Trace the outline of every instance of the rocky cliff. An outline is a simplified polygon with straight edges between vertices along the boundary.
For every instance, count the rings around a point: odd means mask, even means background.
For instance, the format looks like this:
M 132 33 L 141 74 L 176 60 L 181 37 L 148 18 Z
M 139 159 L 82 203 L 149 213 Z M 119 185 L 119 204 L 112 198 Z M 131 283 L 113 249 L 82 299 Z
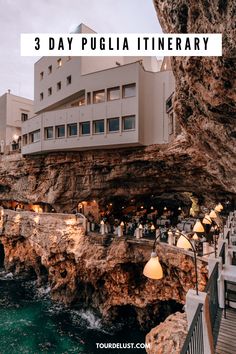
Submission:
M 176 116 L 181 125 L 187 141 L 187 151 L 190 161 L 194 156 L 202 159 L 201 172 L 206 179 L 202 186 L 202 191 L 208 184 L 210 191 L 214 191 L 218 185 L 220 190 L 235 193 L 236 179 L 236 87 L 236 29 L 235 24 L 236 4 L 234 0 L 221 0 L 217 1 L 203 0 L 196 1 L 192 0 L 153 0 L 163 31 L 169 33 L 223 33 L 223 57 L 172 57 L 172 66 L 176 80 L 175 109 Z M 180 151 L 186 146 L 179 144 Z M 196 174 L 196 180 L 198 180 L 198 174 Z
M 187 326 L 187 318 L 186 313 L 175 312 L 176 313 L 167 317 L 165 321 L 160 324 L 149 332 L 146 337 L 146 344 L 148 345 L 147 352 L 149 354 L 179 354 L 182 348 L 188 331 Z
M 182 307 L 188 289 L 194 287 L 194 272 L 193 263 L 190 253 L 162 243 L 158 247 L 158 253 L 163 267 L 164 277 L 161 281 L 155 281 L 149 280 L 143 276 L 142 271 L 145 263 L 150 258 L 151 244 L 147 241 L 140 242 L 128 241 L 123 238 L 116 238 L 105 246 L 102 241 L 102 236 L 86 236 L 80 219 L 76 219 L 75 215 L 55 214 L 38 214 L 30 212 L 17 212 L 9 210 L 1 210 L 0 241 L 4 246 L 6 270 L 19 274 L 36 275 L 39 283 L 49 282 L 51 289 L 51 295 L 54 300 L 61 301 L 68 305 L 72 303 L 83 303 L 98 309 L 105 319 L 110 320 L 125 314 L 136 319 L 141 325 L 156 323 L 157 319 L 164 320 L 167 315 Z M 201 290 L 205 285 L 207 276 L 206 265 L 200 258 L 198 262 Z

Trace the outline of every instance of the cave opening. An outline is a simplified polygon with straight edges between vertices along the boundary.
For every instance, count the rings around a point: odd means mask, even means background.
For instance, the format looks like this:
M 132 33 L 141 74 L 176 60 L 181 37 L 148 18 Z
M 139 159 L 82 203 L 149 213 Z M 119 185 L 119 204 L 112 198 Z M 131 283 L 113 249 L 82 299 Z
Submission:
M 100 214 L 102 218 L 108 218 L 112 215 L 116 219 L 126 221 L 128 221 L 132 218 L 138 216 L 140 217 L 145 216 L 155 216 L 156 218 L 160 218 L 164 216 L 171 216 L 171 224 L 176 225 L 181 214 L 182 215 L 189 216 L 192 206 L 194 197 L 192 193 L 188 192 L 176 192 L 165 192 L 161 194 L 141 194 L 133 197 L 129 196 L 114 196 L 101 200 L 99 204 Z
M 116 306 L 110 309 L 109 316 L 110 320 L 114 323 L 114 321 L 118 322 L 120 326 L 126 326 L 134 328 L 138 328 L 143 331 L 150 331 L 150 329 L 158 325 L 165 320 L 168 316 L 177 312 L 183 312 L 183 304 L 179 303 L 174 300 L 167 300 L 165 301 L 156 301 L 147 305 L 143 308 L 139 308 L 130 304 L 124 305 Z
M 1 242 L 0 244 L 0 268 L 4 268 L 5 253 L 3 244 Z
M 47 283 L 48 279 L 48 271 L 46 267 L 44 265 L 40 264 L 39 272 L 41 281 L 44 281 L 42 282 Z

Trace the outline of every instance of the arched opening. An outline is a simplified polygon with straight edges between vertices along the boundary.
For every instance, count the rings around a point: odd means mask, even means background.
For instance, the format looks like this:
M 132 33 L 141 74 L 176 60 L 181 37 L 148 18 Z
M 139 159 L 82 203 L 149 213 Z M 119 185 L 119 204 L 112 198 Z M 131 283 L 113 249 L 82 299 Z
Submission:
M 4 267 L 4 263 L 5 255 L 4 248 L 3 244 L 0 243 L 0 268 L 3 268 Z

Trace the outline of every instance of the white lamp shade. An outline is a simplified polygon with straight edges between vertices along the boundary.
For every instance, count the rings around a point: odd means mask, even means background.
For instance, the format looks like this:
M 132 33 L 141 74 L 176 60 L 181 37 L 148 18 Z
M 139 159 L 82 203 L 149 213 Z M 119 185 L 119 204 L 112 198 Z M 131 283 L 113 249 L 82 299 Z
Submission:
M 199 221 L 201 220 L 197 220 L 193 228 L 193 232 L 203 233 L 205 231 L 203 226 L 201 222 Z
M 178 240 L 177 243 L 177 245 L 176 246 L 180 248 L 187 249 L 185 250 L 192 248 L 191 245 L 190 241 L 185 238 L 185 237 L 181 235 Z
M 218 206 L 220 205 L 215 205 L 217 206 L 213 209 L 216 210 L 214 211 L 221 212 L 221 207 Z
M 211 225 L 212 223 L 212 221 L 209 215 L 207 214 L 205 214 L 205 216 L 202 222 L 204 224 L 206 224 Z
M 218 203 L 215 208 L 215 211 L 220 212 L 223 210 L 223 207 L 221 203 Z
M 124 226 L 124 222 L 122 221 L 120 224 L 120 226 Z
M 103 225 L 105 224 L 103 220 L 101 220 L 100 224 Z
M 152 223 L 151 228 L 151 230 L 155 230 L 155 227 Z
M 209 215 L 210 217 L 210 218 L 214 219 L 218 217 L 217 216 L 214 210 L 212 209 Z
M 198 235 L 195 233 L 192 238 L 193 240 L 197 241 L 198 239 Z
M 150 259 L 146 264 L 143 271 L 143 274 L 147 277 L 151 279 L 158 280 L 163 278 L 163 271 L 160 263 L 156 253 L 154 252 L 153 252 Z
M 139 229 L 143 229 L 143 228 L 142 224 L 139 224 Z

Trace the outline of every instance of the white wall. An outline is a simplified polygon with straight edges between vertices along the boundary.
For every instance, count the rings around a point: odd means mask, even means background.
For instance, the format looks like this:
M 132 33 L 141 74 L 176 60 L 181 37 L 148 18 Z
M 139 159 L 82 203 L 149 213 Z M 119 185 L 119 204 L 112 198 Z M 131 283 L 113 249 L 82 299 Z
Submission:
M 140 70 L 140 80 L 142 83 L 140 86 L 140 99 L 139 103 L 140 113 L 140 142 L 145 145 L 167 143 L 169 142 L 168 117 L 165 104 L 168 97 L 173 93 L 175 85 L 174 77 L 172 71 L 164 71 L 155 73 L 147 72 Z
M 6 93 L 0 97 L 0 143 L 4 140 L 4 147 L 8 146 L 14 139 L 15 135 L 19 137 L 21 134 L 21 113 L 26 113 L 31 118 L 33 114 L 33 101 L 25 98 L 14 95 L 10 93 Z

